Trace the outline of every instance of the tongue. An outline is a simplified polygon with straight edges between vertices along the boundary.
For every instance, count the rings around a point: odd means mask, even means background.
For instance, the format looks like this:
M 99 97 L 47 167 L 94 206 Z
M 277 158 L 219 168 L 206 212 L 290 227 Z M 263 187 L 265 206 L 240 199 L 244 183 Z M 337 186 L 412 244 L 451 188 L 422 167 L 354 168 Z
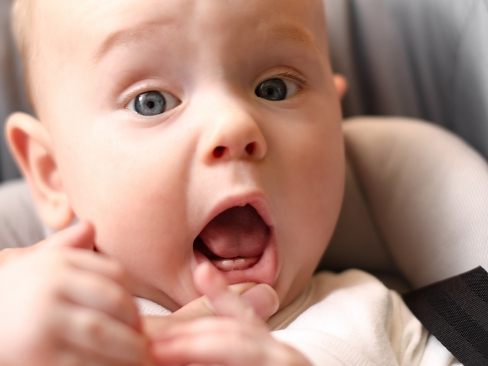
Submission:
M 269 229 L 260 216 L 252 206 L 248 205 L 242 207 L 235 207 L 227 210 L 216 217 L 208 224 L 200 234 L 200 238 L 214 257 L 213 259 L 234 259 L 238 258 L 242 259 L 259 257 L 263 253 L 269 237 Z

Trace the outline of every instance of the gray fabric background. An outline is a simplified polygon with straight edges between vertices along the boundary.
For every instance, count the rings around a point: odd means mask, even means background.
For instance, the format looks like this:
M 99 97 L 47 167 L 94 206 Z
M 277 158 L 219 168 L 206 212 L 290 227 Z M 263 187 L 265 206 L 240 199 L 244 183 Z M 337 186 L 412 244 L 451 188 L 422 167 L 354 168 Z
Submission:
M 401 115 L 431 120 L 446 127 L 459 135 L 488 158 L 488 0 L 325 0 L 329 9 L 328 15 L 331 35 L 332 58 L 336 69 L 347 75 L 351 85 L 350 92 L 346 99 L 345 108 L 346 115 Z
M 327 3 L 333 63 L 336 70 L 345 74 L 350 82 L 350 89 L 344 104 L 345 115 L 399 115 L 427 119 L 444 126 L 459 135 L 487 158 L 488 150 L 488 0 L 323 0 Z M 8 21 L 10 0 L 0 0 L 0 123 L 2 127 L 7 115 L 15 110 L 28 110 L 20 79 L 20 69 L 10 35 Z M 2 137 L 0 145 L 0 181 L 18 176 Z
M 8 115 L 13 111 L 17 110 L 30 111 L 24 93 L 21 75 L 21 70 L 16 51 L 11 36 L 9 18 L 9 11 L 11 0 L 0 0 L 0 132 L 0 181 L 18 177 L 19 175 L 14 163 L 11 158 L 3 136 L 3 129 L 4 123 Z

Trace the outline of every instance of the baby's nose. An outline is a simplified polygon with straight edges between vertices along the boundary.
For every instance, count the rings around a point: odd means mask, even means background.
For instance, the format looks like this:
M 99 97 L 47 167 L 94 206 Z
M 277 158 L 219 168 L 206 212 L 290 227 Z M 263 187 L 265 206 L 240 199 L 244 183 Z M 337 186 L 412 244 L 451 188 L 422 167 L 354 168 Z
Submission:
M 205 155 L 208 162 L 213 162 L 236 159 L 251 159 L 258 160 L 263 159 L 267 151 L 267 146 L 265 138 L 258 123 L 252 115 L 244 109 L 228 108 L 213 116 L 214 121 L 210 123 Z

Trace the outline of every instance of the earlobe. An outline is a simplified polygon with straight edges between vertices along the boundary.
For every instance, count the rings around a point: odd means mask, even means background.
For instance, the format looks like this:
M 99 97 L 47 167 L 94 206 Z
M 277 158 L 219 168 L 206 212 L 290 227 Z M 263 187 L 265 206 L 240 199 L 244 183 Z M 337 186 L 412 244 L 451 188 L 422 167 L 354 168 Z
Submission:
M 345 77 L 341 74 L 334 74 L 334 82 L 335 88 L 340 99 L 343 99 L 347 91 L 348 87 L 347 81 Z
M 39 120 L 25 113 L 15 113 L 8 118 L 5 131 L 8 143 L 15 159 L 30 187 L 31 192 L 36 203 L 39 213 L 45 224 L 54 229 L 60 229 L 66 227 L 72 222 L 74 215 L 66 193 L 63 188 L 55 158 L 53 154 L 50 136 L 48 130 Z

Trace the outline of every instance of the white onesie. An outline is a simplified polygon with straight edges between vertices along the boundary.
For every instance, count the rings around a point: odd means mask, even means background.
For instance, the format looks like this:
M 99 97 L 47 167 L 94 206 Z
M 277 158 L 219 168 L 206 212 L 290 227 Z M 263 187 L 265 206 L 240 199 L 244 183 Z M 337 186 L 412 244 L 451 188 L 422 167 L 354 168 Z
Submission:
M 413 365 L 428 366 L 461 365 L 445 347 L 426 331 L 422 325 L 408 309 L 399 295 L 385 287 L 378 279 L 362 271 L 356 270 L 349 270 L 338 274 L 327 272 L 318 272 L 312 279 L 309 285 L 296 300 L 276 314 L 268 321 L 274 337 L 298 349 L 315 365 L 378 366 Z M 146 300 L 139 299 L 140 311 L 147 315 L 168 314 L 165 309 Z

